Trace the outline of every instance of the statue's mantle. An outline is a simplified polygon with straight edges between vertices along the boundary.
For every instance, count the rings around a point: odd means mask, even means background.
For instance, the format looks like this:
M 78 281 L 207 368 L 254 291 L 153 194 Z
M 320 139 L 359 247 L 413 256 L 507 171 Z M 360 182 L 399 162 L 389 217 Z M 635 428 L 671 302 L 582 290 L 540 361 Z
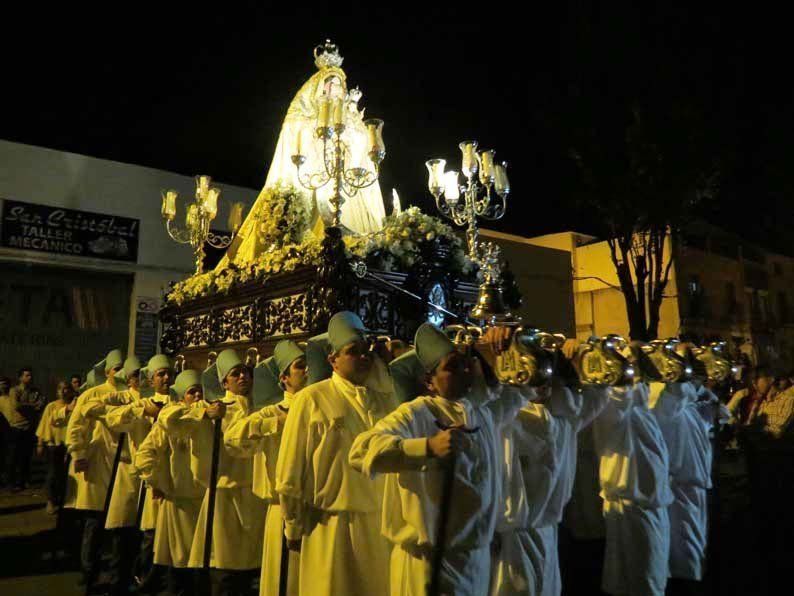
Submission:
M 457 280 L 443 266 L 420 267 L 410 273 L 373 271 L 361 278 L 354 275 L 336 275 L 321 266 L 300 268 L 294 271 L 270 276 L 265 282 L 254 281 L 234 286 L 228 293 L 198 298 L 179 305 L 169 305 L 160 312 L 163 329 L 161 348 L 165 354 L 185 357 L 185 367 L 205 368 L 209 354 L 230 347 L 244 353 L 255 347 L 260 357 L 270 355 L 276 342 L 285 339 L 302 340 L 325 331 L 329 316 L 340 309 L 348 309 L 358 313 L 367 327 L 376 333 L 411 340 L 417 326 L 436 310 L 425 303 L 432 292 L 434 302 L 462 317 L 476 300 L 477 288 L 474 284 Z M 412 298 L 398 287 L 424 299 Z M 453 317 L 447 316 L 445 323 L 455 322 Z

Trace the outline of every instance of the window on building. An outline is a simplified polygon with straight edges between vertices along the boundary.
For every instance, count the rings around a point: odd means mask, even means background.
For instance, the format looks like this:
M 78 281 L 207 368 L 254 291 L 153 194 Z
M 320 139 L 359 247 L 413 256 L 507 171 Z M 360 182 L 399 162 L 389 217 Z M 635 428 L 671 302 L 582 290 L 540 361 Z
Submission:
M 767 292 L 763 291 L 758 291 L 758 309 L 761 321 L 765 322 L 768 320 L 770 312 L 769 305 L 769 297 Z
M 725 294 L 726 314 L 728 317 L 732 317 L 736 314 L 737 310 L 737 301 L 736 297 L 735 284 L 732 282 L 726 282 L 725 289 Z
M 706 308 L 704 292 L 701 284 L 697 275 L 692 275 L 687 283 L 687 290 L 689 309 L 689 316 L 693 318 L 700 318 L 706 316 Z
M 780 324 L 787 324 L 789 317 L 789 310 L 787 302 L 787 297 L 784 291 L 779 291 L 777 303 L 778 307 L 778 315 Z

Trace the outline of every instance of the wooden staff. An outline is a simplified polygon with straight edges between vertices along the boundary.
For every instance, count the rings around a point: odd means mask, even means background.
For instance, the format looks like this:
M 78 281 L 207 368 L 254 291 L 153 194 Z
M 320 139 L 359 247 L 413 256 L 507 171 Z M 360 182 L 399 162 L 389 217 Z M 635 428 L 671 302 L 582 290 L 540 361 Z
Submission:
M 103 514 L 101 518 L 102 522 L 102 527 L 100 531 L 104 529 L 105 524 L 111 501 L 115 482 L 121 457 L 126 436 L 126 433 L 121 432 L 118 439 L 116 452 L 114 458 L 110 479 L 103 508 Z M 93 588 L 92 582 L 87 581 L 85 587 L 85 594 L 87 596 Z M 96 556 L 99 557 L 99 549 Z M 98 563 L 94 561 L 95 567 Z
M 205 538 L 203 562 L 203 569 L 208 571 L 210 567 L 211 552 L 212 546 L 216 495 L 221 437 L 221 428 L 222 418 L 218 418 L 213 421 L 213 440 L 212 457 L 206 521 Z
M 288 548 L 285 530 L 285 523 L 282 523 L 282 546 L 280 564 L 279 589 L 279 596 L 287 596 L 289 565 L 289 560 L 290 552 Z
M 145 482 L 146 481 L 140 480 L 140 483 L 138 499 L 136 517 L 135 528 L 140 529 L 140 524 L 141 526 L 143 512 L 145 508 L 146 492 L 147 490 Z
M 454 452 L 445 466 L 444 481 L 441 498 L 439 523 L 437 529 L 435 544 L 432 554 L 431 567 L 431 578 L 427 590 L 427 596 L 440 596 L 440 579 L 444 556 L 447 529 L 449 520 L 452 495 L 454 484 L 456 460 Z

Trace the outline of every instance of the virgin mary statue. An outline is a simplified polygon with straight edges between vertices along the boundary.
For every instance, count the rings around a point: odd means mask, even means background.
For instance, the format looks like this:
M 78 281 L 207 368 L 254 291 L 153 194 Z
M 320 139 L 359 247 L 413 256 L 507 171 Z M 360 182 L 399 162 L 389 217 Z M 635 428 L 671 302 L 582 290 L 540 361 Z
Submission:
M 321 101 L 343 98 L 347 111 L 343 139 L 348 147 L 345 168 L 373 168 L 369 155 L 368 135 L 363 120 L 363 110 L 359 111 L 357 105 L 362 93 L 356 88 L 348 92 L 345 72 L 341 69 L 342 59 L 336 47 L 329 42 L 315 50 L 315 64 L 318 70 L 300 89 L 292 100 L 283 123 L 264 187 L 223 260 L 218 264 L 218 269 L 224 268 L 231 261 L 240 265 L 252 262 L 266 247 L 257 240 L 258 216 L 266 191 L 280 183 L 287 183 L 304 192 L 309 203 L 307 207 L 313 214 L 312 229 L 331 224 L 332 210 L 329 202 L 334 190 L 333 180 L 315 191 L 305 190 L 301 185 L 292 155 L 303 154 L 307 160 L 301 167 L 301 173 L 324 172 L 323 145 L 315 133 Z M 348 232 L 363 234 L 378 231 L 385 216 L 385 209 L 378 181 L 370 186 L 361 189 L 352 196 L 346 196 L 341 208 L 341 224 Z

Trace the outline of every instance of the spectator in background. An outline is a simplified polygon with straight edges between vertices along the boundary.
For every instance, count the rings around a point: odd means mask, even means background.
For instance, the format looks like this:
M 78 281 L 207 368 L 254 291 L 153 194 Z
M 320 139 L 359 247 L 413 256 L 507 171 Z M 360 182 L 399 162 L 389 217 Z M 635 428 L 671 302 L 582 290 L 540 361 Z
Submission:
M 781 374 L 776 377 L 775 384 L 777 391 L 781 392 L 785 391 L 792 386 L 791 374 Z
M 82 385 L 82 375 L 78 373 L 73 373 L 70 378 L 70 384 L 73 390 L 75 397 L 81 393 L 80 389 Z
M 8 482 L 13 485 L 12 490 L 19 491 L 25 488 L 29 478 L 30 465 L 35 438 L 35 431 L 39 416 L 45 404 L 43 396 L 32 387 L 33 376 L 31 367 L 22 367 L 18 373 L 18 385 L 10 389 L 8 395 L 0 397 L 0 410 L 10 425 L 8 447 Z
M 45 486 L 48 501 L 46 509 L 48 514 L 55 514 L 63 504 L 66 480 L 66 453 L 65 440 L 67 419 L 54 417 L 53 413 L 62 407 L 69 406 L 75 398 L 75 394 L 72 384 L 62 380 L 57 386 L 56 399 L 45 407 L 36 431 L 36 435 L 38 439 L 37 450 L 37 455 L 42 456 L 46 453 L 48 465 Z
M 5 416 L 2 411 L 2 405 L 7 398 L 11 387 L 11 380 L 6 377 L 0 377 L 0 488 L 4 488 L 8 480 L 8 446 L 10 439 L 10 426 Z
M 739 425 L 747 425 L 752 419 L 761 403 L 767 396 L 774 386 L 774 378 L 769 369 L 763 366 L 759 366 L 751 373 L 751 380 L 748 388 L 737 391 L 733 396 L 728 404 L 728 408 L 735 423 Z

